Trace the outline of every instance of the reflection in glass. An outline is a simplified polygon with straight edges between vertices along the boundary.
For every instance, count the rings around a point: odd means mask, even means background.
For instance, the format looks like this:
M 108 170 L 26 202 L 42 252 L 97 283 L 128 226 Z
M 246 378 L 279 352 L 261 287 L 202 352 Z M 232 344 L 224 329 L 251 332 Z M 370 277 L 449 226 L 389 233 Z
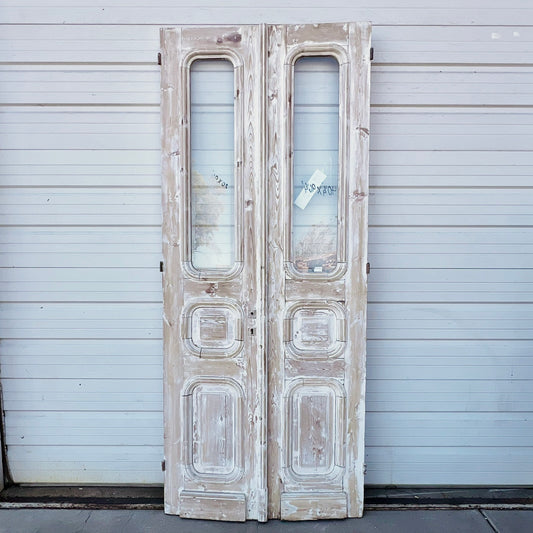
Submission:
M 335 58 L 328 56 L 298 58 L 294 68 L 293 152 L 293 196 L 292 219 L 292 257 L 295 268 L 302 273 L 325 273 L 333 271 L 337 265 L 338 180 L 339 152 L 339 65 Z
M 192 265 L 198 269 L 213 269 L 230 270 L 235 261 L 235 229 L 234 148 L 234 72 L 232 62 L 222 59 L 203 59 L 192 62 L 190 73 L 190 119 L 191 181 L 190 188 Z

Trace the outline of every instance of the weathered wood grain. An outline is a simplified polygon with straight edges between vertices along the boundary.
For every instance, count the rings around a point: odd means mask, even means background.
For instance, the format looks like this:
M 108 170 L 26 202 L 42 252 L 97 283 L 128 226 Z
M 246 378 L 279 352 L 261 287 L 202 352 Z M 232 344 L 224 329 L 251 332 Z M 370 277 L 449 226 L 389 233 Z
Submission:
M 264 27 L 237 27 L 183 28 L 162 30 L 163 210 L 163 231 L 165 266 L 164 278 L 165 434 L 166 476 L 165 508 L 167 513 L 190 517 L 232 520 L 266 520 L 266 440 L 264 434 L 265 407 L 264 306 L 264 281 L 262 275 L 264 237 L 262 116 L 263 88 L 262 72 Z M 189 69 L 194 60 L 222 58 L 232 61 L 234 72 L 234 167 L 235 189 L 234 216 L 236 248 L 234 265 L 224 269 L 196 268 L 192 259 L 191 224 L 190 84 Z
M 269 206 L 268 253 L 269 415 L 269 517 L 296 520 L 361 516 L 363 509 L 364 390 L 366 342 L 366 272 L 367 240 L 370 24 L 269 26 L 268 89 L 268 160 Z M 333 272 L 303 273 L 292 265 L 291 245 L 293 117 L 294 61 L 302 55 L 331 55 L 339 62 L 339 162 L 337 260 Z M 338 302 L 341 316 L 331 306 L 331 301 Z M 328 323 L 333 320 L 337 324 L 334 328 Z M 303 311 L 294 311 L 296 304 Z
M 304 493 L 281 494 L 281 512 L 284 520 L 295 521 L 325 519 L 340 519 L 346 517 L 347 509 L 347 505 L 346 494 L 342 492 L 338 493 L 316 493 L 311 495 Z
M 182 491 L 180 496 L 181 502 L 181 510 L 180 515 L 186 518 L 209 519 L 214 519 L 224 521 L 239 521 L 241 522 L 246 520 L 246 498 L 244 494 L 229 494 L 225 492 L 207 494 L 201 491 Z

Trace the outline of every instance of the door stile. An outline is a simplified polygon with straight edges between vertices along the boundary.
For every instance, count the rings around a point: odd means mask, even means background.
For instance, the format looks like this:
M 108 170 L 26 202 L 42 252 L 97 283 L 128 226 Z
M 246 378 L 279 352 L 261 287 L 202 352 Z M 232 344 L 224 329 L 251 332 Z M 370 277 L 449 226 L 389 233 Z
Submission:
M 349 132 L 351 149 L 348 156 L 349 175 L 354 176 L 353 186 L 348 195 L 348 211 L 350 215 L 348 235 L 353 235 L 357 245 L 352 240 L 352 246 L 348 247 L 348 262 L 353 266 L 347 290 L 351 311 L 351 320 L 348 327 L 348 341 L 347 350 L 356 356 L 347 358 L 346 380 L 348 417 L 347 422 L 347 464 L 354 467 L 347 471 L 345 478 L 345 488 L 351 496 L 348 500 L 348 517 L 359 517 L 363 516 L 364 496 L 365 445 L 366 346 L 367 302 L 368 212 L 369 182 L 370 95 L 370 67 L 371 25 L 367 23 L 350 24 L 349 45 L 350 70 L 353 74 L 350 81 L 349 104 Z
M 179 366 L 175 357 L 170 356 L 179 350 L 179 336 L 176 331 L 180 322 L 180 313 L 183 306 L 182 292 L 177 289 L 180 275 L 181 248 L 179 214 L 180 182 L 176 155 L 179 145 L 178 91 L 176 66 L 181 33 L 177 28 L 161 29 L 161 87 L 162 161 L 162 234 L 163 274 L 162 278 L 163 294 L 163 342 L 164 364 L 163 398 L 164 410 L 165 480 L 164 484 L 165 513 L 178 514 L 178 500 L 179 480 L 181 476 L 181 450 L 176 444 L 181 437 L 181 428 L 176 423 L 180 416 L 179 404 L 175 400 L 175 386 L 179 378 Z
M 265 421 L 266 386 L 264 324 L 264 283 L 262 268 L 264 263 L 263 148 L 263 90 L 262 57 L 264 30 L 262 26 L 162 29 L 163 219 L 164 289 L 165 429 L 165 512 L 186 517 L 242 521 L 248 519 L 266 520 L 266 487 L 264 471 L 266 462 Z M 228 177 L 228 155 L 212 153 L 219 146 L 211 143 L 228 143 L 227 134 L 218 140 L 212 133 L 218 127 L 205 110 L 217 113 L 217 103 L 210 104 L 192 121 L 192 70 L 194 61 L 228 60 L 233 67 L 233 104 L 222 104 L 233 109 L 233 174 Z M 209 85 L 199 88 L 208 100 L 221 88 L 211 81 L 209 68 L 220 68 L 212 65 L 201 67 L 198 79 Z M 210 140 L 192 154 L 192 135 L 198 144 L 199 132 Z M 215 252 L 224 245 L 223 256 Z
M 286 34 L 283 26 L 269 25 L 267 32 L 267 44 L 268 48 L 266 77 L 267 81 L 267 111 L 266 115 L 267 159 L 268 163 L 266 171 L 268 187 L 267 266 L 267 324 L 268 348 L 268 518 L 279 518 L 282 483 L 280 476 L 283 445 L 282 436 L 282 406 L 281 401 L 283 390 L 283 324 L 284 300 L 283 296 L 285 289 L 284 260 L 284 222 L 287 217 L 283 198 L 284 190 L 283 185 L 285 166 L 283 162 L 288 156 L 286 149 L 287 143 L 283 104 L 286 100 L 282 85 L 284 65 L 284 56 L 278 51 L 286 49 Z

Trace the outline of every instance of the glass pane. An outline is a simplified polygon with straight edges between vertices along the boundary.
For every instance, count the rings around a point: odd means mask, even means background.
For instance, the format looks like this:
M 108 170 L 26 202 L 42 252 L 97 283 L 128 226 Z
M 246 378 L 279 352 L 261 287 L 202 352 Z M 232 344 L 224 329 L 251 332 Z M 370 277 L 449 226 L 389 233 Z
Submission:
M 203 59 L 192 62 L 190 73 L 190 98 L 191 108 L 190 131 L 191 167 L 191 231 L 192 265 L 198 269 L 230 269 L 235 261 L 235 204 L 234 173 L 234 72 L 232 62 L 222 59 Z
M 305 273 L 313 273 L 332 272 L 337 266 L 338 179 L 339 149 L 339 64 L 333 57 L 302 57 L 296 61 L 294 72 L 293 151 L 292 257 L 296 270 Z

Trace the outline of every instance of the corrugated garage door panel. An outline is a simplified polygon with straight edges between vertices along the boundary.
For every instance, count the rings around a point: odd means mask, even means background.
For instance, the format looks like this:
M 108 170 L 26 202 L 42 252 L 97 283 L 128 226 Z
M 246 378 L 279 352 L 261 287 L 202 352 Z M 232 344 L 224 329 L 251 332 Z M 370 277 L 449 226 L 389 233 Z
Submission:
M 60 5 L 4 6 L 4 23 L 0 37 L 0 102 L 4 104 L 0 118 L 0 194 L 2 230 L 0 234 L 1 360 L 11 469 L 17 482 L 162 483 L 162 390 L 160 260 L 160 198 L 158 23 L 216 23 L 256 22 L 268 15 L 282 22 L 331 20 L 331 11 L 316 3 L 260 6 L 243 2 L 242 9 L 219 11 L 207 1 L 192 9 L 164 1 L 155 8 L 142 1 L 116 1 L 104 7 Z M 379 4 L 357 8 L 343 0 L 336 11 L 336 19 L 373 19 L 375 58 L 372 75 L 371 198 L 368 371 L 367 482 L 371 484 L 531 484 L 532 475 L 532 309 L 531 140 L 533 135 L 532 90 L 533 26 L 517 26 L 530 18 L 532 9 L 493 2 L 472 10 L 457 1 L 429 10 L 426 2 L 406 1 L 393 8 Z
M 374 18 L 372 41 L 375 51 L 374 64 L 387 63 L 408 63 L 423 64 L 427 63 L 460 64 L 464 63 L 514 65 L 531 62 L 531 48 L 533 40 L 533 27 L 520 25 L 506 27 L 501 19 L 492 20 L 492 24 L 481 27 L 472 26 L 470 20 L 466 26 L 446 26 L 443 20 L 432 26 L 406 25 L 381 27 Z M 159 47 L 159 25 L 88 25 L 88 20 L 76 25 L 60 24 L 47 24 L 42 21 L 37 25 L 27 24 L 28 21 L 21 21 L 15 25 L 4 24 L 0 36 L 0 62 L 5 63 L 42 62 L 49 63 L 155 63 Z M 478 9 L 478 16 L 488 16 L 487 9 Z M 355 14 L 351 11 L 347 14 L 352 19 Z M 508 15 L 511 9 L 504 9 Z M 170 24 L 168 20 L 163 25 Z
M 352 0 L 337 0 L 334 5 L 325 6 L 321 0 L 308 0 L 303 4 L 296 0 L 277 0 L 266 3 L 258 3 L 251 0 L 240 0 L 229 7 L 218 4 L 212 0 L 197 0 L 192 7 L 189 0 L 159 0 L 155 6 L 146 0 L 108 0 L 103 6 L 79 2 L 74 6 L 66 0 L 48 0 L 36 6 L 31 2 L 17 3 L 13 0 L 9 0 L 3 12 L 1 22 L 21 24 L 152 24 L 160 25 L 185 24 L 254 24 L 266 21 L 286 24 L 328 22 L 332 20 L 371 20 L 374 25 L 492 25 L 520 25 L 531 18 L 533 9 L 519 0 L 515 0 L 504 5 L 498 0 L 485 0 L 482 5 L 477 1 L 450 0 L 429 8 L 426 0 L 402 0 L 392 3 L 388 0 L 382 0 L 354 4 Z

